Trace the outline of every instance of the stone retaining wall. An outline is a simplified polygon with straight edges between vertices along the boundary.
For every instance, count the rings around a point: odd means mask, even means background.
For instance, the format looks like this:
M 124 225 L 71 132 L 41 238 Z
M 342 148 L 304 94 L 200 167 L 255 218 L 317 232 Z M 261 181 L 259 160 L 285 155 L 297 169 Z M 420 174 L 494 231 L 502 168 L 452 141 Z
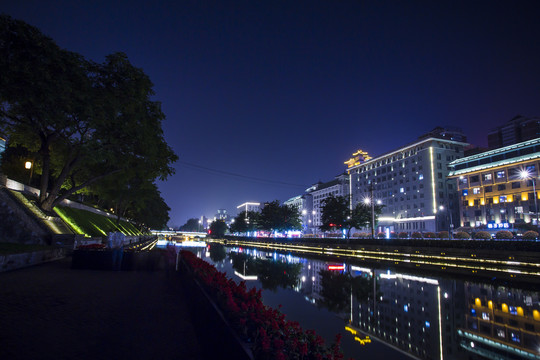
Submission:
M 60 248 L 53 248 L 55 249 L 37 251 L 25 253 L 14 254 L 0 255 L 0 272 L 8 271 L 36 265 L 43 263 L 60 259 L 65 257 L 65 253 L 64 249 Z

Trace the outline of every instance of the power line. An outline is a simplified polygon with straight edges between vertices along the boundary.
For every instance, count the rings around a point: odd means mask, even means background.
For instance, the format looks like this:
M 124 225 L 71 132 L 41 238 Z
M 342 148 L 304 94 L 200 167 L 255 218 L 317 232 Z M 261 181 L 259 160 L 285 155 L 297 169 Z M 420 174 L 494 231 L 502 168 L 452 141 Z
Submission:
M 239 174 L 221 170 L 210 168 L 203 166 L 187 162 L 181 161 L 177 162 L 192 169 L 199 170 L 203 170 L 210 173 L 223 175 L 230 176 L 238 178 L 245 180 L 249 180 L 261 182 L 270 184 L 297 187 L 306 188 L 306 185 L 285 182 L 265 179 Z

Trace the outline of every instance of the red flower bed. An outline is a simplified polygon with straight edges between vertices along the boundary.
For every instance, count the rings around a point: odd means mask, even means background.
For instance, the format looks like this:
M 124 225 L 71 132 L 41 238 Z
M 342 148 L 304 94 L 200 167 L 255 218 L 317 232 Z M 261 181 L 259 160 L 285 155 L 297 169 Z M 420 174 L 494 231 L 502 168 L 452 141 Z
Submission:
M 303 331 L 298 323 L 285 320 L 285 315 L 278 310 L 265 306 L 261 299 L 261 291 L 254 288 L 248 291 L 245 282 L 237 283 L 233 280 L 226 277 L 225 273 L 220 272 L 212 265 L 198 258 L 191 251 L 182 250 L 181 255 L 183 260 L 192 270 L 196 278 L 200 280 L 222 311 L 235 331 L 244 339 L 253 343 L 253 352 L 256 359 L 278 359 L 335 360 L 344 358 L 339 345 L 341 338 L 341 334 L 336 335 L 335 343 L 328 347 L 324 346 L 324 340 L 312 330 Z

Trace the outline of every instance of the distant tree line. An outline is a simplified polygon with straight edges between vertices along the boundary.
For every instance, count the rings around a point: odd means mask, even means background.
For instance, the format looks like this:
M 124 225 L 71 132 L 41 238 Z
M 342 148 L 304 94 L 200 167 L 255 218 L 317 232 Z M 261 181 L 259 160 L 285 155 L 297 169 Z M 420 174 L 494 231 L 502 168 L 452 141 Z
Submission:
M 165 141 L 161 124 L 165 118 L 160 103 L 151 99 L 154 94 L 152 82 L 142 70 L 132 65 L 124 53 L 109 54 L 102 63 L 96 63 L 77 53 L 62 49 L 51 39 L 34 27 L 5 15 L 0 16 L 0 132 L 8 137 L 9 146 L 2 157 L 2 171 L 9 176 L 25 182 L 33 182 L 40 189 L 39 206 L 48 213 L 64 199 L 76 197 L 114 211 L 116 215 L 131 219 L 143 227 L 158 228 L 165 226 L 169 218 L 169 208 L 163 199 L 155 183 L 157 179 L 164 180 L 174 173 L 173 164 L 178 158 Z M 25 162 L 32 161 L 32 173 L 35 181 L 22 171 Z
M 228 231 L 232 233 L 251 233 L 257 231 L 267 231 L 272 234 L 294 230 L 301 230 L 303 225 L 301 219 L 300 211 L 297 207 L 280 203 L 276 200 L 266 203 L 260 212 L 254 211 L 242 211 L 232 220 L 229 229 L 223 220 L 215 220 L 210 227 L 210 236 L 221 237 Z M 320 231 L 335 231 L 344 232 L 348 239 L 352 229 L 368 228 L 372 225 L 375 226 L 384 206 L 378 204 L 360 203 L 351 209 L 347 197 L 331 195 L 322 201 Z M 186 231 L 201 231 L 201 226 L 198 220 L 194 218 L 189 220 L 179 229 Z

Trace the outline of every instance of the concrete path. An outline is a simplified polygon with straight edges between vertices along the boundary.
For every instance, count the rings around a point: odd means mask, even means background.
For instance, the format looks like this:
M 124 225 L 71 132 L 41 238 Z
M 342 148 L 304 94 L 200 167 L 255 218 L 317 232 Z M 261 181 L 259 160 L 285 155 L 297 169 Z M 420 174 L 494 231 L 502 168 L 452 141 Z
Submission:
M 61 260 L 33 267 L 0 274 L 0 359 L 109 359 L 202 359 L 201 347 L 192 323 L 187 303 L 187 295 L 183 290 L 180 278 L 177 274 L 167 277 L 164 271 L 157 272 L 70 270 L 71 258 Z

